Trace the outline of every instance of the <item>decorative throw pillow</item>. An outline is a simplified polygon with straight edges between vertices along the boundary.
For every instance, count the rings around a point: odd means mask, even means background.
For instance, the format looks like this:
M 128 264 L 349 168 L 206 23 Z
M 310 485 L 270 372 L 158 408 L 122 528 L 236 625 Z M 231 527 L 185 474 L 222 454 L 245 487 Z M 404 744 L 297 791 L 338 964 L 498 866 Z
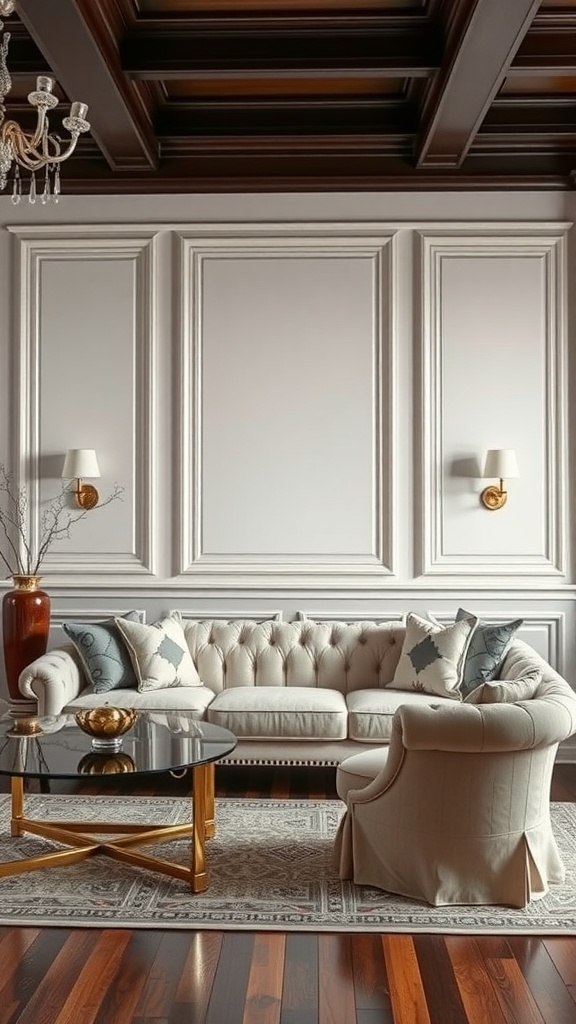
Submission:
M 180 615 L 176 613 L 150 625 L 115 619 L 127 647 L 136 673 L 139 692 L 178 686 L 196 686 L 202 684 L 191 657 L 185 637 Z
M 117 619 L 112 618 L 94 623 L 86 623 L 72 622 L 63 624 L 63 629 L 74 645 L 78 653 L 88 681 L 92 684 L 95 693 L 104 693 L 121 688 L 137 687 L 137 680 L 131 660 L 122 637 L 116 624 Z M 139 612 L 131 611 L 120 618 L 130 622 L 139 621 Z
M 517 631 L 523 624 L 522 618 L 502 623 L 485 623 L 480 620 L 474 632 L 469 645 L 465 661 L 461 690 L 464 697 L 482 683 L 495 678 L 511 641 Z M 456 617 L 456 621 L 470 617 L 471 613 L 459 607 Z
M 542 681 L 542 672 L 538 669 L 534 669 L 515 679 L 486 682 L 470 692 L 465 698 L 465 702 L 475 704 L 508 703 L 533 699 L 537 694 L 540 685 Z
M 392 685 L 394 689 L 417 690 L 454 699 L 461 700 L 460 686 L 466 652 L 478 620 L 474 615 L 445 627 L 425 619 L 413 613 L 409 613 L 406 620 L 406 636 Z

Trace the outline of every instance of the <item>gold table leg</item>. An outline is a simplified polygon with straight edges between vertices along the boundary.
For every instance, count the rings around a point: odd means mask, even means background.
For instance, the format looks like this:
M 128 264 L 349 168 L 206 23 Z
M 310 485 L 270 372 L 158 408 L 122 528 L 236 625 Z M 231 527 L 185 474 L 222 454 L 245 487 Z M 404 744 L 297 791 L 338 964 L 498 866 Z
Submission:
M 23 805 L 23 777 L 11 777 L 11 836 L 15 837 L 22 834 Z
M 114 822 L 53 821 L 32 819 L 25 817 L 23 778 L 11 777 L 11 814 L 10 833 L 15 837 L 28 832 L 65 845 L 71 848 L 0 863 L 0 878 L 29 871 L 77 862 L 98 854 L 188 881 L 192 893 L 204 892 L 208 884 L 205 848 L 205 840 L 215 834 L 214 783 L 214 764 L 192 767 L 192 792 L 191 821 L 176 825 L 144 825 Z M 188 866 L 169 861 L 129 849 L 130 846 L 169 840 L 184 835 L 191 836 L 190 862 Z M 89 838 L 90 833 L 115 836 L 111 839 Z
M 216 832 L 215 815 L 215 767 L 213 762 L 204 766 L 206 783 L 206 819 L 205 830 L 206 838 L 213 838 Z
M 206 867 L 205 846 L 205 841 L 207 833 L 207 792 L 209 788 L 209 774 L 205 765 L 199 765 L 192 768 L 193 794 L 193 826 L 191 856 L 191 887 L 193 892 L 200 892 L 206 890 L 208 883 L 208 876 Z

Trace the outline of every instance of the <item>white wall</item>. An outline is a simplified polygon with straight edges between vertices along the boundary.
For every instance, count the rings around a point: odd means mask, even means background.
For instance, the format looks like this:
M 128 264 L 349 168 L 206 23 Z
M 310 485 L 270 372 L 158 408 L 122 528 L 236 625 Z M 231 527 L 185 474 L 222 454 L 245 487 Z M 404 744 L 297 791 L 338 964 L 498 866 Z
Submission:
M 61 638 L 60 622 L 138 608 L 151 620 L 172 607 L 197 615 L 307 614 L 342 618 L 401 615 L 408 608 L 450 619 L 460 603 L 491 619 L 525 618 L 522 635 L 574 681 L 576 665 L 571 529 L 569 361 L 574 197 L 560 193 L 463 193 L 63 198 L 57 208 L 0 203 L 0 366 L 0 459 L 24 479 L 38 508 L 58 489 L 61 463 L 68 447 L 96 447 L 100 459 L 102 495 L 117 481 L 125 488 L 124 499 L 90 514 L 45 560 L 43 585 L 53 596 L 53 643 Z M 522 477 L 509 483 L 509 503 L 499 512 L 487 512 L 479 503 L 478 461 L 488 447 L 516 447 Z

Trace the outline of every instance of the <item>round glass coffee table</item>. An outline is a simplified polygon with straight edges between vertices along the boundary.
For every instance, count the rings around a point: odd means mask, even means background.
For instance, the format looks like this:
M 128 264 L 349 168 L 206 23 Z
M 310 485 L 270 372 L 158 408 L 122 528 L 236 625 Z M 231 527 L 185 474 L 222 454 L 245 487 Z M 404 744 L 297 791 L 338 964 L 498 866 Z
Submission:
M 215 834 L 214 764 L 235 749 L 237 738 L 224 728 L 197 720 L 185 712 L 139 712 L 135 724 L 123 737 L 120 750 L 107 752 L 93 749 L 91 738 L 76 725 L 74 715 L 62 715 L 55 718 L 5 719 L 0 724 L 0 774 L 11 777 L 11 835 L 34 834 L 69 847 L 0 864 L 0 878 L 19 873 L 77 862 L 98 854 L 189 881 L 191 892 L 203 892 L 209 884 L 204 841 Z M 129 792 L 129 778 L 169 772 L 180 776 L 189 768 L 192 776 L 190 820 L 178 825 L 36 820 L 25 815 L 24 779 L 37 779 L 45 786 L 55 779 L 78 780 L 97 775 L 102 783 L 111 778 L 117 786 L 122 776 Z M 130 848 L 182 836 L 191 835 L 189 866 L 153 857 Z M 78 801 L 90 798 L 78 794 Z

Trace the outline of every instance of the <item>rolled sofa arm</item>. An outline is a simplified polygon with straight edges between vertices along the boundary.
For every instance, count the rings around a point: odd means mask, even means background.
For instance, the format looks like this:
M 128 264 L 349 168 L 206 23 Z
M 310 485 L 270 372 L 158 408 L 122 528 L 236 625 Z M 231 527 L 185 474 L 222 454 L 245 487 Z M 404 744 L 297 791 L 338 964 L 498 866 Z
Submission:
M 59 715 L 67 704 L 78 696 L 85 684 L 83 673 L 72 645 L 66 645 L 47 652 L 24 669 L 19 678 L 19 689 L 24 696 L 38 701 L 38 716 L 52 716 Z
M 561 700 L 534 699 L 522 702 L 475 705 L 467 704 L 445 706 L 433 705 L 428 707 L 407 705 L 400 707 L 396 713 L 401 720 L 403 743 L 407 749 L 486 753 L 529 749 L 561 742 L 576 730 L 576 698 L 572 695 Z

